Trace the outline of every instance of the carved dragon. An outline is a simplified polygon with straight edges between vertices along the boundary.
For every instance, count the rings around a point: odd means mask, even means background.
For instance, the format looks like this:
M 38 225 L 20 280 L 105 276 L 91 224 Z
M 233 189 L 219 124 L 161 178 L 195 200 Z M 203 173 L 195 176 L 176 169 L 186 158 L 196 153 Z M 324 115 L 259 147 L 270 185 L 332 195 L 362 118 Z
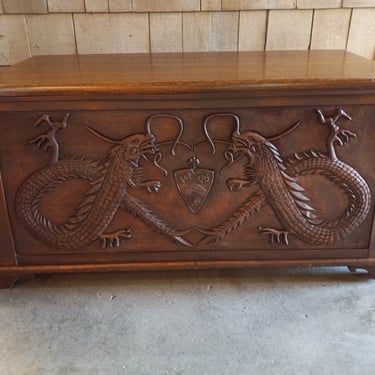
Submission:
M 76 250 L 87 246 L 96 240 L 101 239 L 102 248 L 119 246 L 122 238 L 132 238 L 131 229 L 127 228 L 110 233 L 104 233 L 120 208 L 124 209 L 151 226 L 154 230 L 183 245 L 190 246 L 189 242 L 182 238 L 178 232 L 171 228 L 149 210 L 138 200 L 128 192 L 132 189 L 139 189 L 144 188 L 151 192 L 157 192 L 160 188 L 160 182 L 156 180 L 143 181 L 143 169 L 138 165 L 141 158 L 147 159 L 147 155 L 155 155 L 157 148 L 154 143 L 155 138 L 151 132 L 134 134 L 117 141 L 107 138 L 89 127 L 90 131 L 101 139 L 113 145 L 103 161 L 97 160 L 87 160 L 75 157 L 70 157 L 59 160 L 59 147 L 56 137 L 56 131 L 66 128 L 69 114 L 60 122 L 52 121 L 48 115 L 42 116 L 34 123 L 34 127 L 46 122 L 51 130 L 35 138 L 30 142 L 47 151 L 52 148 L 51 163 L 28 177 L 18 191 L 16 199 L 16 214 L 25 227 L 34 235 L 52 246 L 69 251 Z M 85 193 L 85 197 L 76 209 L 74 215 L 62 223 L 54 223 L 40 213 L 40 205 L 42 197 L 70 178 L 78 178 L 87 180 L 91 186 Z
M 343 146 L 357 135 L 347 130 L 341 128 L 336 122 L 342 117 L 352 120 L 343 110 L 339 110 L 335 118 L 325 117 L 322 112 L 318 110 L 320 121 L 330 127 L 330 135 L 327 143 L 328 151 L 328 156 L 322 154 L 312 150 L 307 152 L 297 154 L 285 161 L 281 157 L 277 148 L 271 141 L 281 137 L 277 136 L 268 139 L 258 133 L 251 131 L 240 133 L 238 125 L 232 136 L 232 143 L 231 152 L 235 155 L 239 154 L 238 158 L 231 157 L 232 162 L 237 161 L 243 157 L 247 158 L 244 171 L 244 178 L 233 178 L 227 180 L 227 186 L 233 192 L 256 184 L 259 188 L 257 192 L 250 196 L 244 204 L 224 223 L 204 232 L 208 236 L 200 242 L 204 244 L 214 242 L 222 238 L 242 224 L 246 219 L 268 204 L 284 228 L 280 229 L 265 227 L 258 227 L 259 232 L 269 236 L 272 243 L 281 243 L 288 244 L 288 237 L 289 233 L 308 243 L 323 245 L 328 245 L 343 238 L 356 229 L 363 221 L 369 212 L 371 199 L 369 187 L 366 182 L 358 172 L 348 165 L 337 158 L 335 145 Z M 348 205 L 343 213 L 331 221 L 319 219 L 315 213 L 309 202 L 309 198 L 304 194 L 304 190 L 297 181 L 298 177 L 307 175 L 320 175 L 326 177 L 342 190 L 348 198 Z
M 271 207 L 283 228 L 259 227 L 259 232 L 270 237 L 271 242 L 288 244 L 288 235 L 292 234 L 306 242 L 321 245 L 329 245 L 353 232 L 363 221 L 369 213 L 371 202 L 370 190 L 366 182 L 358 172 L 337 158 L 335 147 L 348 144 L 355 134 L 340 127 L 336 122 L 341 118 L 352 119 L 341 109 L 334 118 L 327 117 L 318 109 L 320 122 L 329 126 L 330 134 L 327 142 L 328 156 L 312 150 L 294 155 L 283 161 L 277 148 L 272 142 L 288 134 L 298 127 L 299 123 L 294 124 L 291 128 L 279 135 L 267 138 L 253 131 L 240 132 L 240 122 L 238 116 L 230 113 L 220 113 L 208 116 L 202 126 L 207 140 L 192 146 L 181 141 L 183 130 L 182 120 L 177 116 L 161 114 L 151 116 L 146 123 L 146 132 L 130 135 L 120 140 L 113 140 L 88 127 L 91 132 L 102 140 L 113 145 L 103 160 L 90 160 L 74 157 L 59 159 L 59 145 L 56 139 L 56 132 L 67 127 L 69 114 L 60 122 L 54 121 L 47 115 L 41 116 L 34 125 L 47 123 L 51 130 L 33 139 L 31 143 L 46 150 L 51 149 L 51 163 L 33 174 L 21 185 L 16 197 L 16 214 L 25 227 L 36 237 L 53 246 L 68 251 L 73 251 L 87 246 L 100 238 L 103 247 L 119 247 L 121 239 L 132 238 L 131 228 L 121 229 L 111 233 L 105 233 L 119 209 L 123 209 L 144 222 L 155 231 L 184 246 L 193 246 L 184 236 L 195 230 L 205 235 L 199 245 L 218 241 L 237 228 L 267 204 Z M 236 191 L 256 184 L 258 188 L 228 219 L 218 226 L 208 229 L 193 227 L 181 230 L 176 230 L 161 220 L 139 200 L 130 193 L 132 189 L 146 189 L 150 192 L 158 192 L 161 186 L 158 180 L 143 180 L 143 170 L 139 165 L 141 158 L 150 161 L 148 156 L 154 156 L 153 164 L 168 174 L 159 164 L 162 157 L 159 147 L 172 145 L 171 155 L 175 157 L 177 145 L 182 145 L 193 153 L 200 145 L 211 145 L 214 155 L 216 151 L 216 144 L 224 144 L 229 147 L 223 156 L 230 162 L 222 168 L 221 173 L 232 164 L 246 157 L 244 178 L 231 178 L 226 181 L 230 191 Z M 330 221 L 318 218 L 297 178 L 308 175 L 321 175 L 334 183 L 348 198 L 348 205 L 342 214 Z M 63 223 L 54 223 L 40 212 L 41 201 L 46 194 L 70 178 L 86 179 L 90 186 L 74 214 Z M 176 120 L 179 126 L 177 139 L 156 144 L 151 128 L 151 121 L 158 117 L 166 117 Z M 208 123 L 217 116 L 230 116 L 236 120 L 236 129 L 229 140 L 214 140 L 209 136 Z M 205 193 L 198 208 L 188 207 L 193 214 L 197 214 L 210 191 L 214 176 L 214 171 L 197 166 L 175 171 L 175 178 L 187 171 L 195 176 L 199 172 L 211 173 L 207 183 L 199 186 Z M 183 199 L 191 198 L 178 184 Z

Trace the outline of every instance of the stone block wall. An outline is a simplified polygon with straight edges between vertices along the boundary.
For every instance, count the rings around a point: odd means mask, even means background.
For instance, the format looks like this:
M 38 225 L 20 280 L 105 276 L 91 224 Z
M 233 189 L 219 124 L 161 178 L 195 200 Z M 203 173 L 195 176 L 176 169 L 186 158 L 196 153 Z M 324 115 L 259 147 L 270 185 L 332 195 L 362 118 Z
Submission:
M 148 52 L 272 50 L 345 49 L 371 59 L 375 58 L 375 0 L 0 0 L 0 65 L 11 65 L 33 55 L 52 54 L 123 53 Z

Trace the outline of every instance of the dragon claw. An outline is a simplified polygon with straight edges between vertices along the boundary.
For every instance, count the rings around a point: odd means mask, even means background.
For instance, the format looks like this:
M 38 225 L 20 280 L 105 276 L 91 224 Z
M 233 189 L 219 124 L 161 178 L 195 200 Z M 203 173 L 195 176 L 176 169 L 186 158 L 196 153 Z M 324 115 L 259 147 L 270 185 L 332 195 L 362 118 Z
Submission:
M 331 129 L 331 134 L 328 140 L 327 144 L 329 155 L 332 160 L 337 160 L 337 157 L 335 149 L 335 144 L 341 147 L 349 143 L 352 138 L 356 138 L 356 134 L 348 130 L 342 128 L 336 123 L 342 117 L 350 121 L 353 119 L 345 112 L 341 109 L 339 109 L 335 117 L 326 117 L 321 110 L 317 109 L 318 114 L 320 119 L 320 122 L 324 125 L 329 125 Z
M 43 134 L 39 136 L 34 138 L 29 142 L 32 144 L 34 144 L 39 148 L 50 146 L 51 148 L 51 139 L 47 134 Z
M 226 181 L 227 187 L 231 192 L 236 192 L 240 191 L 243 187 L 247 187 L 251 185 L 251 184 L 248 180 L 244 179 L 239 179 L 231 178 Z
M 158 193 L 161 187 L 161 182 L 157 180 L 136 181 L 133 181 L 129 180 L 132 182 L 131 186 L 135 189 L 145 188 L 149 193 Z
M 145 182 L 144 185 L 145 186 L 147 191 L 151 193 L 155 193 L 159 192 L 159 191 L 161 187 L 161 182 L 156 180 L 152 180 Z
M 128 239 L 132 238 L 132 232 L 130 228 L 124 228 L 126 229 L 116 231 L 111 233 L 108 233 L 100 235 L 101 243 L 101 248 L 103 249 L 108 248 L 119 247 L 121 242 L 121 238 Z
M 348 130 L 342 129 L 338 129 L 340 130 L 336 131 L 333 137 L 332 142 L 334 142 L 338 144 L 339 146 L 343 146 L 348 143 L 350 142 L 351 138 L 356 138 L 356 134 Z
M 52 162 L 57 162 L 59 155 L 59 145 L 56 139 L 56 134 L 59 129 L 64 129 L 67 127 L 67 123 L 70 116 L 68 112 L 62 121 L 58 122 L 52 121 L 49 115 L 44 115 L 40 117 L 34 122 L 33 126 L 36 127 L 45 122 L 50 127 L 49 131 L 34 138 L 30 142 L 31 144 L 35 144 L 38 148 L 43 149 L 46 153 L 50 149 L 52 149 Z
M 288 232 L 284 230 L 279 230 L 274 228 L 264 227 L 258 227 L 258 232 L 262 235 L 268 235 L 270 243 L 275 244 L 273 243 L 287 245 L 289 244 L 288 237 Z

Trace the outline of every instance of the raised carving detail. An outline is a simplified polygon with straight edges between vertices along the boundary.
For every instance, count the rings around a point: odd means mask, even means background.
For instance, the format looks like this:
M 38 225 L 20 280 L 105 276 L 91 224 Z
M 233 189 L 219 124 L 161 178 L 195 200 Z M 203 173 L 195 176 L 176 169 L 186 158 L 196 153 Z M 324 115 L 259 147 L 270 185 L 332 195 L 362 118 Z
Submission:
M 216 171 L 199 167 L 200 162 L 198 158 L 192 157 L 189 161 L 191 168 L 182 169 L 174 172 L 174 175 L 177 188 L 186 205 L 193 214 L 197 214 L 203 206 L 212 188 L 214 182 L 215 172 Z
M 102 239 L 102 247 L 120 246 L 120 238 L 131 238 L 131 232 L 129 228 L 119 230 L 111 234 L 104 234 L 107 228 L 120 208 L 123 208 L 149 225 L 158 232 L 184 245 L 189 246 L 189 242 L 182 238 L 179 234 L 146 208 L 144 204 L 129 194 L 129 189 L 139 189 L 143 188 L 150 192 L 158 192 L 161 186 L 158 180 L 143 180 L 143 169 L 138 166 L 141 158 L 156 154 L 157 148 L 154 143 L 155 138 L 151 132 L 130 135 L 120 140 L 115 140 L 107 137 L 90 128 L 88 129 L 96 136 L 113 145 L 104 160 L 90 160 L 74 157 L 59 160 L 59 145 L 56 139 L 56 132 L 67 127 L 68 113 L 62 122 L 53 122 L 48 115 L 42 116 L 36 123 L 46 122 L 51 128 L 47 133 L 39 136 L 33 140 L 39 147 L 43 146 L 45 151 L 52 149 L 52 163 L 31 175 L 21 186 L 16 196 L 16 213 L 19 219 L 32 234 L 49 244 L 58 248 L 71 251 L 85 247 L 98 239 Z M 40 213 L 39 207 L 42 197 L 69 178 L 81 178 L 88 181 L 91 186 L 85 194 L 85 197 L 76 209 L 75 214 L 62 224 L 54 223 Z
M 343 238 L 355 230 L 363 221 L 369 213 L 371 198 L 369 187 L 366 182 L 358 172 L 337 158 L 335 150 L 335 145 L 343 146 L 357 135 L 340 127 L 336 122 L 342 117 L 352 120 L 341 108 L 334 118 L 326 118 L 320 110 L 317 111 L 321 122 L 330 126 L 331 131 L 327 144 L 329 157 L 312 150 L 297 154 L 287 160 L 282 159 L 277 148 L 271 141 L 289 134 L 290 130 L 285 133 L 268 139 L 258 133 L 252 131 L 240 132 L 238 128 L 232 135 L 233 144 L 231 149 L 232 153 L 240 155 L 236 160 L 246 156 L 247 160 L 244 172 L 245 178 L 228 179 L 227 183 L 229 190 L 234 191 L 257 184 L 260 190 L 253 195 L 224 223 L 206 232 L 208 236 L 200 243 L 207 243 L 219 240 L 242 224 L 249 217 L 268 203 L 284 228 L 280 229 L 265 227 L 257 228 L 261 234 L 269 236 L 272 243 L 279 243 L 288 244 L 288 233 L 292 234 L 304 241 L 312 244 L 329 245 Z M 347 195 L 349 203 L 345 211 L 339 216 L 330 221 L 319 219 L 305 194 L 303 189 L 298 183 L 298 176 L 319 175 L 326 177 L 336 185 Z M 230 160 L 235 160 L 234 155 Z
M 342 118 L 352 120 L 341 108 L 334 117 L 329 117 L 317 110 L 321 124 L 329 126 L 330 132 L 327 142 L 327 155 L 311 150 L 283 159 L 273 141 L 286 136 L 300 126 L 299 121 L 282 133 L 268 138 L 254 131 L 241 132 L 239 116 L 231 113 L 219 113 L 208 116 L 203 123 L 203 132 L 206 139 L 192 146 L 182 140 L 184 129 L 183 120 L 177 116 L 166 114 L 153 115 L 146 120 L 144 133 L 133 134 L 119 140 L 112 139 L 91 128 L 87 129 L 97 137 L 113 146 L 102 160 L 92 160 L 74 157 L 60 159 L 59 148 L 56 135 L 59 130 L 67 128 L 69 113 L 60 121 L 53 121 L 49 115 L 45 115 L 36 120 L 35 125 L 46 123 L 51 129 L 30 141 L 46 151 L 51 151 L 51 164 L 33 173 L 20 187 L 16 199 L 16 214 L 25 227 L 36 237 L 55 247 L 73 252 L 100 239 L 102 248 L 120 246 L 121 240 L 132 238 L 132 228 L 122 228 L 110 233 L 105 233 L 119 209 L 123 209 L 144 222 L 155 231 L 184 246 L 193 246 L 185 237 L 194 230 L 204 235 L 197 244 L 202 245 L 218 241 L 240 226 L 251 216 L 268 204 L 283 228 L 273 228 L 266 225 L 258 228 L 258 232 L 269 237 L 272 243 L 288 245 L 289 233 L 310 244 L 329 245 L 353 232 L 364 220 L 369 213 L 371 200 L 369 187 L 360 174 L 337 157 L 335 147 L 349 143 L 356 135 L 336 124 Z M 221 174 L 239 160 L 246 158 L 243 176 L 231 178 L 226 181 L 228 189 L 233 192 L 255 185 L 259 188 L 254 192 L 221 224 L 211 228 L 192 227 L 179 230 L 166 223 L 148 208 L 145 203 L 131 195 L 132 189 L 145 189 L 151 193 L 157 193 L 162 186 L 159 180 L 145 180 L 139 162 L 143 159 L 152 163 L 168 176 L 168 168 L 161 167 L 163 156 L 161 151 L 164 146 L 170 147 L 171 158 L 178 157 L 180 147 L 192 154 L 188 167 L 175 170 L 173 174 L 176 188 L 191 214 L 197 215 L 205 204 L 212 190 L 217 171 Z M 76 209 L 74 215 L 63 223 L 54 223 L 40 213 L 40 204 L 43 196 L 71 177 L 85 179 L 90 185 L 82 201 Z M 299 176 L 320 175 L 331 181 L 348 197 L 348 204 L 343 213 L 329 221 L 319 218 L 304 190 L 298 181 Z M 152 121 L 160 117 L 174 119 L 179 128 L 177 138 L 158 143 L 152 130 Z M 210 134 L 209 125 L 214 118 L 226 116 L 234 119 L 235 129 L 229 139 L 214 139 Z M 200 147 L 210 147 L 213 156 L 225 148 L 217 158 L 228 163 L 219 170 L 216 161 L 214 169 L 202 168 L 197 154 Z
M 38 118 L 34 123 L 34 127 L 36 127 L 43 123 L 47 123 L 51 129 L 48 132 L 40 135 L 31 140 L 29 143 L 36 144 L 38 148 L 42 148 L 47 152 L 50 148 L 52 149 L 51 156 L 51 162 L 57 162 L 59 155 L 59 145 L 56 139 L 56 135 L 57 131 L 61 129 L 66 129 L 70 115 L 71 114 L 67 113 L 64 118 L 61 122 L 57 121 L 52 121 L 49 115 L 44 115 Z

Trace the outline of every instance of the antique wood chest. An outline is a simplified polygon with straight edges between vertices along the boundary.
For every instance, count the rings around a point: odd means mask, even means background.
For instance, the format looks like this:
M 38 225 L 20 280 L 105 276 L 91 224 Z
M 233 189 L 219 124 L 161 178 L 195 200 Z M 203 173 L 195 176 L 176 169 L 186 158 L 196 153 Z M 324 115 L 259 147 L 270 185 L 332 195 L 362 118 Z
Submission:
M 2 287 L 10 286 L 17 278 L 38 273 L 237 267 L 279 267 L 345 265 L 352 271 L 360 267 L 375 277 L 374 191 L 375 187 L 375 71 L 373 62 L 342 51 L 312 51 L 305 52 L 203 53 L 104 55 L 34 57 L 0 72 L 0 283 Z

